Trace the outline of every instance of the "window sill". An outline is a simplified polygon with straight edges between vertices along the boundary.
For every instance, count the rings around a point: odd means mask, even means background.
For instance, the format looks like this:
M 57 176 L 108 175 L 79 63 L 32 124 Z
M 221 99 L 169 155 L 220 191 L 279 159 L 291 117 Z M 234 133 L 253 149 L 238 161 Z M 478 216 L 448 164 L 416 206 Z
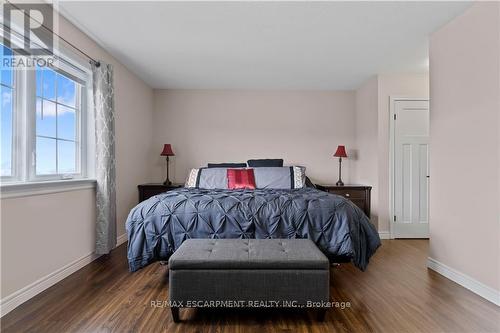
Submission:
M 61 180 L 37 182 L 31 182 L 3 184 L 1 186 L 1 199 L 21 197 L 32 196 L 56 193 L 88 189 L 94 189 L 96 186 L 96 179 L 72 179 L 70 180 Z

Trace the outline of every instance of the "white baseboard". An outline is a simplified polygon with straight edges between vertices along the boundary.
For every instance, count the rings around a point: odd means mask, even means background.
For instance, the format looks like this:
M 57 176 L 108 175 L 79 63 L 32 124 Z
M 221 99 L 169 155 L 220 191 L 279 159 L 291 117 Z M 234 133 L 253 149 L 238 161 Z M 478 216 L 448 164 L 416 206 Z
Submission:
M 428 257 L 427 263 L 427 267 L 453 281 L 489 301 L 500 307 L 500 292 L 482 283 L 471 277 L 448 266 L 432 258 Z
M 41 278 L 29 285 L 7 296 L 0 300 L 0 317 L 2 317 L 20 305 L 72 274 L 87 265 L 99 257 L 100 256 L 94 253 L 90 253 Z M 117 237 L 117 247 L 127 241 L 127 235 L 126 233 Z
M 127 237 L 127 233 L 125 233 L 117 237 L 117 242 L 116 246 L 122 245 L 123 243 L 127 242 L 128 238 Z
M 90 253 L 47 275 L 27 286 L 7 296 L 0 301 L 0 317 L 2 317 L 23 303 L 37 295 L 78 270 L 89 264 L 99 256 L 93 253 Z
M 378 231 L 380 239 L 391 239 L 391 236 L 389 231 Z

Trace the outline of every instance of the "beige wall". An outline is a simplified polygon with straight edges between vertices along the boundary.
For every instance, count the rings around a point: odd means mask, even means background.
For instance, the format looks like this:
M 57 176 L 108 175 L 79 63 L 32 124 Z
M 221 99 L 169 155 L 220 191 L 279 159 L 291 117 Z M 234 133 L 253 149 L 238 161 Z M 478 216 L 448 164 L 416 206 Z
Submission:
M 499 209 L 500 167 L 500 4 L 480 2 L 475 4 L 463 14 L 432 35 L 430 43 L 431 89 L 430 198 L 430 257 L 500 292 L 500 213 Z
M 371 199 L 371 222 L 378 226 L 378 149 L 377 145 L 378 129 L 378 77 L 375 76 L 364 83 L 361 87 L 356 90 L 355 118 L 356 158 L 353 164 L 353 182 L 361 184 L 366 184 L 372 186 Z
M 95 238 L 93 224 L 95 220 L 95 192 L 92 188 L 87 190 L 74 191 L 37 196 L 3 199 L 1 203 L 2 227 L 2 268 L 1 291 L 2 298 L 11 294 L 20 289 L 74 261 L 93 252 Z
M 390 205 L 389 188 L 390 184 L 389 163 L 389 126 L 390 122 L 389 115 L 389 97 L 412 97 L 429 98 L 429 73 L 409 73 L 407 74 L 389 74 L 379 75 L 368 80 L 356 90 L 356 104 L 355 113 L 357 158 L 354 162 L 354 170 L 353 181 L 357 183 L 372 185 L 372 222 L 377 223 L 379 232 L 390 233 Z
M 130 209 L 138 201 L 137 185 L 144 182 L 150 181 L 151 163 L 152 118 L 153 90 L 140 79 L 79 30 L 62 18 L 60 32 L 64 37 L 95 58 L 111 63 L 114 67 L 115 103 L 116 156 L 117 210 L 117 235 L 125 233 L 124 223 Z
M 2 252 L 2 284 L 1 297 L 3 298 L 56 270 L 92 252 L 95 229 L 95 197 L 94 190 L 86 190 L 72 192 L 1 200 Z M 116 123 L 117 220 L 117 232 L 119 236 L 125 232 L 124 223 L 129 211 L 137 202 L 137 185 L 150 180 L 152 125 L 152 89 L 102 49 L 93 41 L 65 20 L 60 19 L 60 34 L 68 40 L 94 57 L 112 64 L 114 68 Z
M 315 181 L 328 184 L 335 183 L 337 179 L 338 160 L 332 157 L 337 144 L 345 144 L 349 150 L 354 145 L 354 110 L 355 100 L 353 92 L 253 91 L 165 90 L 159 90 L 154 92 L 154 133 L 153 146 L 159 155 L 163 143 L 171 143 L 176 154 L 172 164 L 173 178 L 178 182 L 183 182 L 190 168 L 204 166 L 208 162 L 244 162 L 250 158 L 284 158 L 286 164 L 306 165 L 308 175 Z M 159 181 L 165 177 L 165 160 L 157 156 L 154 170 L 154 180 Z M 343 180 L 350 182 L 350 159 L 343 163 Z

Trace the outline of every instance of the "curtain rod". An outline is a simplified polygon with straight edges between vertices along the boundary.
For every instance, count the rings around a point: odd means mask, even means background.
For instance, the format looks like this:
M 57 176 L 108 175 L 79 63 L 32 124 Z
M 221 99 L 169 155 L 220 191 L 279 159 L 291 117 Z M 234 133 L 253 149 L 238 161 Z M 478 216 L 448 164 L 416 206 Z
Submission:
M 57 34 L 51 29 L 47 27 L 39 21 L 32 17 L 24 11 L 8 0 L 5 1 L 8 3 L 13 7 L 23 12 L 23 13 L 27 18 L 36 22 L 46 30 L 56 36 L 63 41 L 72 48 L 88 59 L 90 63 L 93 63 L 96 67 L 100 67 L 100 62 L 87 54 L 87 53 L 80 49 L 76 46 L 61 36 Z M 10 31 L 10 22 L 8 27 Z

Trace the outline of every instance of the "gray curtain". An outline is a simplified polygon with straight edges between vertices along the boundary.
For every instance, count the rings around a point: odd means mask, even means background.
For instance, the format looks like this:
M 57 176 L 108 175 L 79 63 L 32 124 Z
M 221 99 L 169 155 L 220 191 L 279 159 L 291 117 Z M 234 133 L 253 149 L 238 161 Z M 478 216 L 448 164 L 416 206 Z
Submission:
M 116 176 L 115 167 L 115 117 L 114 102 L 113 71 L 112 66 L 101 62 L 100 64 L 92 64 L 93 84 L 93 95 L 95 123 L 96 153 L 96 177 L 97 181 L 96 196 L 97 219 L 96 224 L 96 254 L 108 254 L 116 245 L 116 199 L 115 180 Z

